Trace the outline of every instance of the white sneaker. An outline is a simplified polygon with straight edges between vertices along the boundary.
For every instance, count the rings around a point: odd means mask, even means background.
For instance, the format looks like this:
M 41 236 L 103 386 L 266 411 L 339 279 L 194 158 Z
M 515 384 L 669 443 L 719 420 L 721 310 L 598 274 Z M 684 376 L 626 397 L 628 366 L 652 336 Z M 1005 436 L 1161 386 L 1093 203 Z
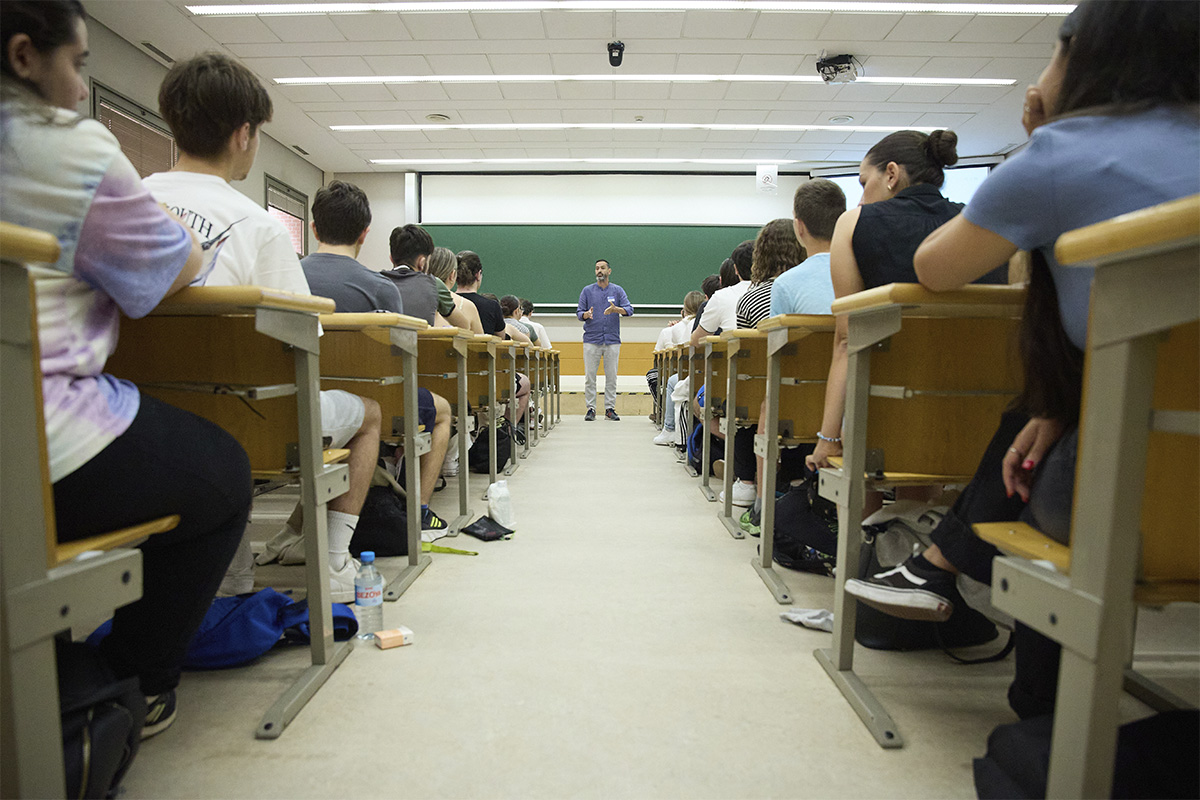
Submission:
M 654 437 L 653 442 L 655 445 L 668 446 L 674 445 L 677 440 L 676 431 L 664 429 Z
M 733 485 L 732 505 L 742 507 L 752 507 L 757 497 L 756 485 L 744 483 L 736 479 Z M 723 503 L 725 499 L 725 492 L 721 491 L 718 497 L 718 501 Z
M 341 570 L 330 569 L 330 578 L 331 602 L 352 604 L 355 600 L 355 587 L 354 583 L 357 572 L 361 565 L 357 559 L 350 557 Z
M 265 543 L 263 552 L 255 558 L 255 564 L 264 565 L 277 561 L 283 565 L 300 565 L 306 563 L 304 537 L 286 525 Z

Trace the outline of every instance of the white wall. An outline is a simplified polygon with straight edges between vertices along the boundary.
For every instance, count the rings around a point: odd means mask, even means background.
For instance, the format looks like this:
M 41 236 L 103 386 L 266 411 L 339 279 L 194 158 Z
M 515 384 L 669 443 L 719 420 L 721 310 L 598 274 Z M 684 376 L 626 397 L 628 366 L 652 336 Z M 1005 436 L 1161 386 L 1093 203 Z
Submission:
M 375 270 L 390 269 L 389 246 L 390 231 L 407 222 L 406 213 L 404 175 L 400 173 L 339 173 L 328 176 L 330 180 L 336 179 L 346 181 L 356 185 L 366 193 L 370 204 L 372 216 L 371 228 L 359 257 L 360 262 Z
M 165 67 L 93 19 L 88 19 L 89 54 L 85 77 L 99 82 L 120 94 L 158 113 L 158 89 L 167 71 Z M 265 174 L 269 174 L 312 198 L 323 183 L 321 171 L 270 136 L 270 123 L 265 127 L 255 165 L 247 178 L 232 185 L 259 205 L 265 204 Z M 315 250 L 316 243 L 309 231 L 309 251 Z M 79 107 L 82 113 L 90 113 L 89 101 Z
M 421 185 L 421 222 L 455 224 L 640 224 L 761 225 L 775 218 L 791 216 L 792 194 L 808 176 L 780 175 L 778 194 L 770 195 L 757 191 L 754 175 L 425 175 Z

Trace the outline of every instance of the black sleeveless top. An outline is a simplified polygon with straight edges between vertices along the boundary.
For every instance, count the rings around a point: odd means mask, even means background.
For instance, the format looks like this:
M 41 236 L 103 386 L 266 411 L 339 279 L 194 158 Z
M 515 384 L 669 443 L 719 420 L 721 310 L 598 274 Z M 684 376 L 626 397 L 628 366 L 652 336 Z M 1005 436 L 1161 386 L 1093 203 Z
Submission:
M 903 189 L 890 199 L 862 206 L 852 239 L 852 247 L 865 290 L 892 283 L 918 283 L 913 265 L 913 257 L 918 247 L 931 232 L 960 213 L 965 205 L 946 200 L 932 184 L 918 184 Z M 1007 283 L 1007 265 L 1001 265 L 975 283 Z

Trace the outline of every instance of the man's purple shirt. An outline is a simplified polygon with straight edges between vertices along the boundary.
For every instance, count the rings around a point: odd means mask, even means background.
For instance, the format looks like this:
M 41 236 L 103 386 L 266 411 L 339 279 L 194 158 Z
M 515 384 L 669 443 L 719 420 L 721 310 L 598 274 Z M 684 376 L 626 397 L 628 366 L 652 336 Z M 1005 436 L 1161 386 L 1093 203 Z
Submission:
M 604 314 L 604 310 L 612 303 L 624 310 L 626 316 L 632 316 L 633 310 L 623 289 L 618 285 L 610 282 L 604 289 L 595 283 L 586 286 L 581 293 L 576 316 L 584 322 L 583 342 L 588 344 L 603 345 L 620 344 L 620 314 Z M 584 320 L 582 314 L 589 309 L 593 309 L 593 319 Z

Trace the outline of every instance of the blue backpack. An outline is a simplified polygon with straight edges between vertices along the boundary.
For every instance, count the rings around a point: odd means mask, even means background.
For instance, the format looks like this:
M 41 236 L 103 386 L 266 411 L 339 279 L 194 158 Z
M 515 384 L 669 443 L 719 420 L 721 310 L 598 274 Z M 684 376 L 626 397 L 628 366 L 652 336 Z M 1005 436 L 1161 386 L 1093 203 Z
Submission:
M 182 666 L 187 669 L 217 669 L 237 666 L 247 663 L 264 654 L 282 640 L 289 643 L 307 643 L 310 638 L 308 600 L 297 601 L 270 588 L 265 588 L 256 593 L 215 599 L 190 644 Z M 352 611 L 346 604 L 332 603 L 334 635 L 336 641 L 347 641 L 358 632 L 358 622 Z M 111 630 L 111 619 L 95 630 L 87 639 L 89 645 L 98 646 Z

